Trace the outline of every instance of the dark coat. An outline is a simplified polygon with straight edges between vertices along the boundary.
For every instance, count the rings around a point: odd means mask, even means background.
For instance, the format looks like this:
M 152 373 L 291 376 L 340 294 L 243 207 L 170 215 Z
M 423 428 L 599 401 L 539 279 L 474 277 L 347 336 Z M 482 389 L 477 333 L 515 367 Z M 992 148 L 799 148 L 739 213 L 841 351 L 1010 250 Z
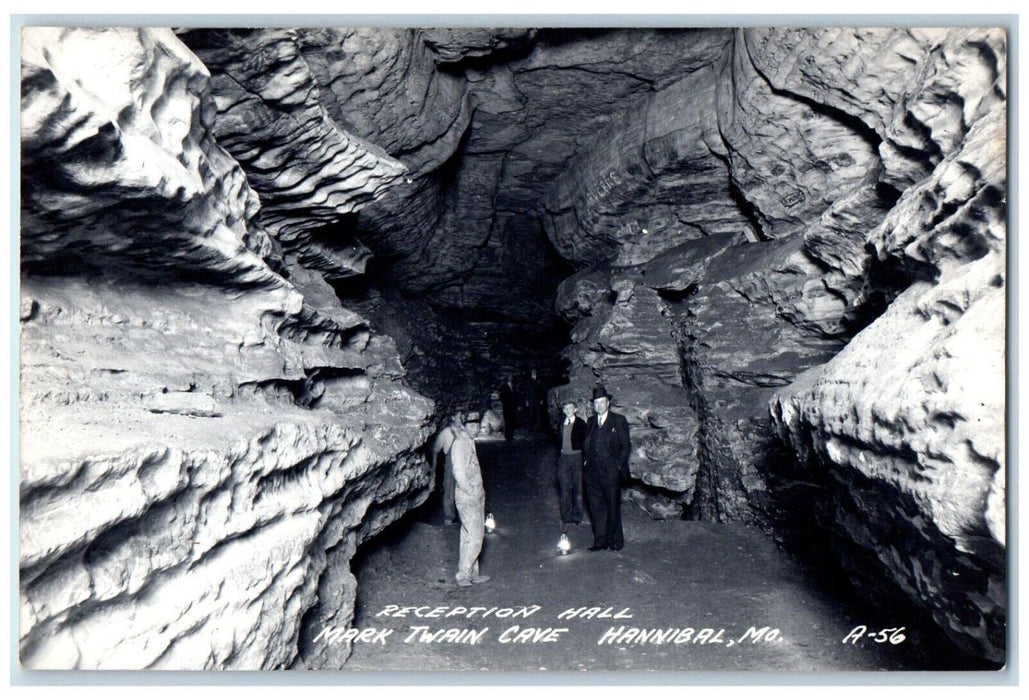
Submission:
M 499 395 L 503 410 L 505 414 L 511 413 L 513 414 L 517 407 L 517 399 L 513 388 L 509 383 L 505 382 L 501 384 L 499 391 Z
M 620 475 L 626 481 L 629 477 L 629 458 L 631 446 L 627 419 L 622 415 L 609 411 L 604 425 L 599 427 L 597 415 L 591 416 L 586 426 L 586 437 L 583 444 L 584 456 L 584 469 L 595 470 L 598 474 L 609 478 Z
M 586 435 L 587 429 L 586 422 L 578 416 L 575 416 L 573 421 L 570 439 L 572 450 L 582 451 Z M 562 435 L 565 419 L 562 413 L 562 417 L 557 428 L 557 433 L 558 447 L 561 448 Z

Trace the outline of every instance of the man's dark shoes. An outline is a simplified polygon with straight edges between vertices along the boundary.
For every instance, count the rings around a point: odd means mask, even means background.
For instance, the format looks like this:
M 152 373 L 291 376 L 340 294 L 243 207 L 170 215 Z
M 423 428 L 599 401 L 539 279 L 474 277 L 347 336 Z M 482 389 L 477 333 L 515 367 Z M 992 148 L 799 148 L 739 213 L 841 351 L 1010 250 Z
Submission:
M 607 546 L 603 545 L 594 544 L 588 548 L 588 551 L 592 552 L 607 549 Z
M 623 545 L 613 545 L 608 547 L 610 550 L 615 551 L 619 551 L 623 549 Z

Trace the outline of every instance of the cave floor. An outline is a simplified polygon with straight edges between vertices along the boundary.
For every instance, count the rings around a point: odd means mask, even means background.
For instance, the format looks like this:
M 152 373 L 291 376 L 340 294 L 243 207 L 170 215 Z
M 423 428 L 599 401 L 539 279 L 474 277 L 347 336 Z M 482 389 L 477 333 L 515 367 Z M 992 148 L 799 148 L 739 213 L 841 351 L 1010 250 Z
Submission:
M 946 670 L 951 662 L 932 648 L 934 635 L 908 621 L 861 610 L 818 583 L 818 573 L 787 556 L 761 531 L 741 525 L 654 520 L 628 502 L 622 507 L 626 545 L 622 551 L 587 552 L 592 536 L 588 522 L 571 528 L 572 553 L 560 555 L 556 547 L 561 528 L 553 479 L 554 448 L 545 440 L 479 441 L 478 447 L 487 495 L 487 510 L 496 515 L 497 531 L 487 536 L 480 562 L 491 581 L 468 588 L 457 588 L 453 577 L 457 559 L 458 525 L 444 525 L 435 500 L 363 547 L 352 564 L 359 587 L 353 626 L 372 640 L 354 642 L 344 669 L 355 671 L 823 671 Z M 869 632 L 904 626 L 902 643 L 878 643 L 866 634 L 857 644 L 842 641 L 857 625 L 866 625 Z M 661 644 L 630 641 L 631 628 L 669 630 L 671 639 Z M 591 619 L 559 619 L 561 612 L 575 608 L 600 608 Z M 442 616 L 461 608 L 497 608 L 494 614 Z M 525 606 L 540 606 L 528 617 L 498 617 Z M 599 643 L 612 628 L 626 634 L 612 643 Z M 348 644 L 337 642 L 342 658 Z

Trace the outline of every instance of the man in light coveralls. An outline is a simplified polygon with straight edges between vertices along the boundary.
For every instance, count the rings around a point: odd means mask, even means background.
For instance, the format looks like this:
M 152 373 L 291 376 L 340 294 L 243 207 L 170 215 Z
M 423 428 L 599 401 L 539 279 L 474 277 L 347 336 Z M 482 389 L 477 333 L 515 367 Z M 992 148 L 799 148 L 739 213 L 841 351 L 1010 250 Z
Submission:
M 453 439 L 449 449 L 454 475 L 454 499 L 461 524 L 458 568 L 456 576 L 457 585 L 464 587 L 488 581 L 491 577 L 479 574 L 479 556 L 481 552 L 484 535 L 485 495 L 474 442 L 465 429 L 462 415 L 459 411 L 453 417 L 451 424 Z

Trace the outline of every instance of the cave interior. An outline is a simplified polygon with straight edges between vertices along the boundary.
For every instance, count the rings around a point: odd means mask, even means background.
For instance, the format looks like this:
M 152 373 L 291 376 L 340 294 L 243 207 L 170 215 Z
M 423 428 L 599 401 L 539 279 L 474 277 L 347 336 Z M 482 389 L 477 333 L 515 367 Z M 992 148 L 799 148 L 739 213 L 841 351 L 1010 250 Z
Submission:
M 22 658 L 57 664 L 102 665 L 52 639 L 119 613 L 103 601 L 188 578 L 197 560 L 225 559 L 242 531 L 277 543 L 268 570 L 302 559 L 317 574 L 291 586 L 289 615 L 308 624 L 346 621 L 339 576 L 360 544 L 428 499 L 434 479 L 423 452 L 452 410 L 465 410 L 483 436 L 497 432 L 499 381 L 538 370 L 552 424 L 569 398 L 588 416 L 593 385 L 606 385 L 632 427 L 633 451 L 626 503 L 652 517 L 754 525 L 793 554 L 831 563 L 862 597 L 918 609 L 969 655 L 997 662 L 1005 650 L 1004 443 L 1005 32 L 987 28 L 236 29 L 189 27 L 171 30 L 37 29 L 22 39 L 22 462 L 22 590 L 34 611 L 22 637 Z M 267 667 L 291 663 L 297 631 L 255 628 L 261 652 L 217 651 L 214 666 Z M 144 666 L 188 665 L 196 623 L 157 656 L 125 657 Z M 55 522 L 54 501 L 87 506 L 97 494 L 124 505 L 98 508 L 86 523 Z M 109 569 L 120 561 L 128 573 L 84 594 L 68 571 Z M 194 530 L 194 546 L 158 555 L 168 522 Z M 210 603 L 205 621 L 236 613 L 250 592 Z M 275 524 L 282 512 L 305 513 L 282 531 Z M 140 487 L 115 477 L 135 473 Z

